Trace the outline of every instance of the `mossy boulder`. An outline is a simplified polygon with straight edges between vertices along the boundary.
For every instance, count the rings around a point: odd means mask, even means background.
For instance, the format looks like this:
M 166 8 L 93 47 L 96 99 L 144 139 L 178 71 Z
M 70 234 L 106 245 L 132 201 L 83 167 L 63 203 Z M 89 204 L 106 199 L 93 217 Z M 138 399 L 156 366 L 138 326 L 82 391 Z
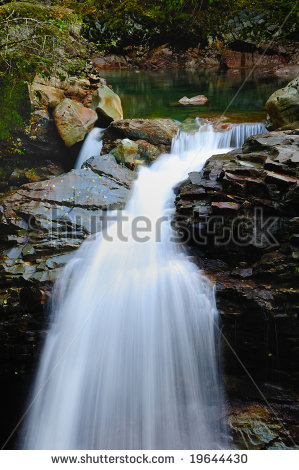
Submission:
M 133 141 L 129 139 L 124 139 L 119 142 L 119 143 L 116 148 L 112 150 L 112 153 L 116 158 L 119 163 L 129 163 L 133 164 L 134 162 L 138 157 L 138 144 Z
M 274 129 L 284 126 L 284 128 L 290 127 L 293 128 L 299 128 L 299 76 L 297 78 L 291 81 L 288 85 L 283 88 L 278 90 L 271 95 L 266 103 L 266 107 L 269 117 L 269 128 Z

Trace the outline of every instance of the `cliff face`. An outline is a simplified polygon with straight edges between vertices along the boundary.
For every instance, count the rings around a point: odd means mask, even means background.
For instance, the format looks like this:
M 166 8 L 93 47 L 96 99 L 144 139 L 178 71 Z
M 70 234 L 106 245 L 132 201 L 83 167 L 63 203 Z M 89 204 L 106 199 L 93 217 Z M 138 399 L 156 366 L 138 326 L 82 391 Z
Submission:
M 299 136 L 298 131 L 268 133 L 251 137 L 245 143 L 243 148 L 224 155 L 216 155 L 209 160 L 201 173 L 190 173 L 189 178 L 180 188 L 176 203 L 177 209 L 176 224 L 186 242 L 193 250 L 201 267 L 209 274 L 216 284 L 218 307 L 223 319 L 224 334 L 228 336 L 233 347 L 255 376 L 268 377 L 288 375 L 289 380 L 298 383 L 298 348 L 299 336 L 298 313 L 298 176 Z M 226 348 L 228 371 L 238 364 L 230 350 Z
M 201 173 L 191 172 L 187 181 L 179 188 L 176 201 L 177 208 L 175 226 L 182 236 L 182 240 L 198 264 L 215 284 L 217 304 L 222 320 L 223 357 L 229 412 L 228 421 L 235 444 L 253 449 L 293 448 L 298 441 L 298 360 L 299 329 L 298 318 L 299 293 L 298 288 L 299 255 L 298 246 L 298 181 L 299 135 L 298 131 L 275 132 L 254 136 L 248 139 L 241 149 L 222 155 L 216 155 L 208 160 Z

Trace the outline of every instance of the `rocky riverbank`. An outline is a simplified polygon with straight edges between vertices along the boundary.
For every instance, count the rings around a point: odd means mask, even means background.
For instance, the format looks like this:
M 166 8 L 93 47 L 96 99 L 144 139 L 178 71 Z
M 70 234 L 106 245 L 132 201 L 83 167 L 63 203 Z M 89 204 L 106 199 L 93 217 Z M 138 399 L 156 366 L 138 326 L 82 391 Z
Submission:
M 299 67 L 299 50 L 298 46 L 291 44 L 285 47 L 272 47 L 268 53 L 268 44 L 264 44 L 262 48 L 253 47 L 245 43 L 238 43 L 232 48 L 228 45 L 222 44 L 219 49 L 215 44 L 204 49 L 196 48 L 192 48 L 183 52 L 177 51 L 163 45 L 144 53 L 144 51 L 133 50 L 125 51 L 121 54 L 112 53 L 100 54 L 95 54 L 92 59 L 93 64 L 98 70 L 115 69 L 131 69 L 158 70 L 177 69 L 196 70 L 204 68 L 225 69 L 234 71 L 255 68 L 262 69 L 264 74 L 271 75 L 284 76 L 288 78 L 293 78 L 298 75 Z

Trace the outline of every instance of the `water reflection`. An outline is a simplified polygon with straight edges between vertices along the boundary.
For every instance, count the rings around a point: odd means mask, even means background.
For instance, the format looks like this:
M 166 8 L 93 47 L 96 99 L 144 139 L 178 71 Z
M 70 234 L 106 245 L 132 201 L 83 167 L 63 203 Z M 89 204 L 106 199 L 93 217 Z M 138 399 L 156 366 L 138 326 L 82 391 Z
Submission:
M 120 96 L 123 104 L 124 116 L 128 118 L 145 117 L 169 117 L 181 121 L 192 115 L 208 116 L 221 114 L 230 102 L 249 72 L 249 70 L 220 72 L 209 69 L 209 70 L 192 71 L 178 70 L 154 71 L 102 70 L 101 74 Z M 257 121 L 265 118 L 264 104 L 270 95 L 277 89 L 285 85 L 289 81 L 281 77 L 271 76 L 258 71 L 251 76 L 231 106 L 227 115 L 231 114 L 235 115 L 236 120 L 242 120 Z M 185 95 L 189 97 L 204 93 L 209 98 L 209 102 L 204 106 L 192 106 L 185 107 L 178 104 L 178 100 Z

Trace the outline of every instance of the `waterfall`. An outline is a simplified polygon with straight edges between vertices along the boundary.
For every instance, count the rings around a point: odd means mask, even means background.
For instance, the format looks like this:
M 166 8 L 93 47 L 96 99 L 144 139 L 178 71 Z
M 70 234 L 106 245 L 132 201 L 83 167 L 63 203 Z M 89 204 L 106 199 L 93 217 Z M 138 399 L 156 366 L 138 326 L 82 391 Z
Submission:
M 94 156 L 99 156 L 101 152 L 102 148 L 102 135 L 105 129 L 97 128 L 93 128 L 86 137 L 80 151 L 75 164 L 74 169 L 80 169 L 85 161 Z
M 211 155 L 229 150 L 220 148 L 224 133 L 214 131 L 212 125 L 204 125 L 193 135 L 181 134 L 174 140 L 171 154 L 162 156 L 150 167 L 142 167 L 133 188 L 131 198 L 122 214 L 121 236 L 118 222 L 111 222 L 108 229 L 109 239 L 101 233 L 84 243 L 66 267 L 62 278 L 56 285 L 52 310 L 53 322 L 45 343 L 33 392 L 30 412 L 23 430 L 22 447 L 29 449 L 214 449 L 228 447 L 222 433 L 221 419 L 225 410 L 218 363 L 219 328 L 214 289 L 210 282 L 191 260 L 181 246 L 173 240 L 176 236 L 171 224 L 171 217 L 174 212 L 174 194 L 172 188 L 193 170 L 200 170 Z M 137 237 L 133 228 L 138 219 L 150 229 Z
M 222 148 L 240 148 L 248 137 L 266 132 L 268 132 L 266 128 L 264 123 L 244 123 L 240 124 L 235 124 L 228 128 L 222 129 L 217 129 L 220 133 L 218 144 Z M 194 118 L 200 128 L 201 124 L 203 120 L 198 118 Z
M 240 148 L 243 144 L 246 139 L 252 135 L 260 134 L 268 131 L 263 123 L 255 123 L 251 124 L 247 123 L 243 123 L 243 124 L 234 125 L 231 131 L 231 140 L 230 145 L 231 147 Z

